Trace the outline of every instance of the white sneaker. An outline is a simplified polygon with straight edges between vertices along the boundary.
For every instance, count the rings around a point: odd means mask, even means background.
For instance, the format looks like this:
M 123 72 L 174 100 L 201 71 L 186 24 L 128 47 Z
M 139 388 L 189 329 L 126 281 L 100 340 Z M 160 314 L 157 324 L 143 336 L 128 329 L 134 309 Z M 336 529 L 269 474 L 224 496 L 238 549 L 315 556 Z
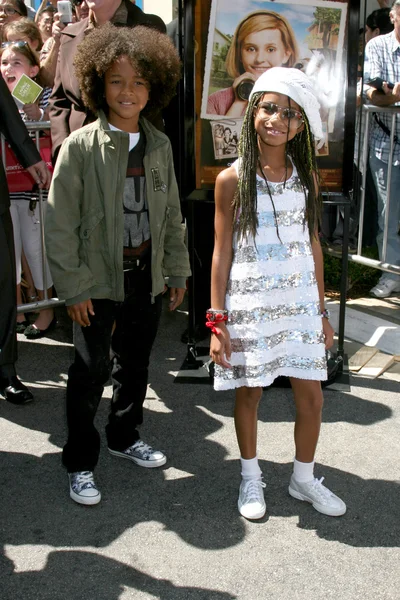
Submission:
M 70 497 L 76 502 L 85 505 L 94 505 L 100 502 L 101 498 L 101 494 L 94 481 L 93 472 L 89 471 L 79 471 L 77 472 L 69 473 L 70 493 Z
M 140 466 L 147 468 L 152 468 L 159 467 L 165 464 L 167 460 L 166 454 L 158 450 L 154 450 L 152 447 L 140 440 L 137 441 L 137 442 L 123 451 L 119 451 L 109 448 L 109 451 L 112 455 L 128 459 Z
M 292 475 L 288 490 L 291 496 L 299 500 L 310 502 L 317 511 L 328 516 L 340 516 L 345 514 L 346 510 L 346 505 L 339 497 L 332 493 L 329 489 L 322 485 L 324 477 L 305 483 L 298 483 Z
M 392 293 L 396 292 L 400 292 L 400 282 L 396 280 L 385 277 L 381 277 L 377 284 L 370 290 L 370 294 L 378 298 L 384 298 L 389 297 Z
M 238 508 L 241 515 L 247 519 L 252 520 L 261 519 L 264 515 L 266 511 L 266 506 L 263 489 L 267 485 L 260 479 L 242 479 L 239 491 Z

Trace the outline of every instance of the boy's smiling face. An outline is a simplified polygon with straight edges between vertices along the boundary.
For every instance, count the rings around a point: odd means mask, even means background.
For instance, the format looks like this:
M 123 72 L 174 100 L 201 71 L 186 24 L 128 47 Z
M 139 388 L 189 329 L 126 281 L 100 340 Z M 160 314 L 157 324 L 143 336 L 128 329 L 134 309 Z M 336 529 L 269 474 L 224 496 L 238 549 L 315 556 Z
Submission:
M 138 123 L 140 114 L 147 104 L 149 97 L 149 85 L 147 81 L 137 73 L 126 56 L 122 56 L 112 64 L 105 74 L 105 97 L 108 108 L 108 117 L 109 123 L 121 130 L 131 133 L 135 133 L 139 131 Z

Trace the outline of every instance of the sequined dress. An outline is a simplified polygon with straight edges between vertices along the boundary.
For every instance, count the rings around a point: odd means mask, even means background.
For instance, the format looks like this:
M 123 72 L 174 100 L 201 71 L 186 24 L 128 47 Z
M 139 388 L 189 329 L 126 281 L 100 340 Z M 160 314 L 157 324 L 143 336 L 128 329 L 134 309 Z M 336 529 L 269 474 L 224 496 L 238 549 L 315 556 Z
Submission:
M 314 262 L 308 229 L 304 224 L 305 212 L 305 196 L 296 170 L 293 165 L 293 174 L 285 183 L 268 183 L 275 206 L 279 233 L 282 244 L 277 235 L 273 210 L 265 181 L 257 175 L 257 194 L 259 227 L 255 240 L 234 241 L 233 258 L 226 294 L 226 307 L 229 312 L 228 328 L 232 343 L 231 369 L 225 369 L 215 364 L 214 388 L 219 391 L 244 386 L 248 387 L 269 386 L 278 375 L 311 380 L 326 380 L 327 376 L 324 340 Z M 238 171 L 238 160 L 233 164 Z

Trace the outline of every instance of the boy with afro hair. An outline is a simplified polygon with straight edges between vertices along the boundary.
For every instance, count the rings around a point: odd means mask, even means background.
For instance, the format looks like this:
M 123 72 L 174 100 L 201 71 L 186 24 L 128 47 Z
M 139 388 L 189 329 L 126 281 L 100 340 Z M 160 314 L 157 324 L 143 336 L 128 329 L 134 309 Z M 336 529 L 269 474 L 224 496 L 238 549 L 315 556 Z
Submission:
M 175 91 L 180 75 L 180 61 L 172 43 L 166 35 L 144 27 L 120 28 L 107 24 L 90 33 L 80 45 L 75 60 L 76 73 L 85 105 L 98 116 L 96 121 L 72 133 L 63 143 L 55 169 L 50 192 L 46 224 L 46 241 L 51 269 L 58 295 L 64 299 L 73 324 L 75 355 L 68 372 L 67 401 L 68 440 L 63 450 L 63 463 L 69 472 L 70 498 L 83 505 L 97 504 L 102 497 L 92 475 L 99 456 L 100 438 L 94 424 L 97 408 L 110 373 L 110 346 L 111 356 L 113 394 L 106 432 L 109 451 L 116 456 L 128 459 L 142 467 L 159 467 L 166 463 L 166 456 L 141 440 L 136 427 L 143 422 L 143 404 L 147 387 L 149 357 L 159 323 L 164 285 L 164 276 L 168 276 L 170 311 L 182 303 L 190 270 L 187 250 L 184 244 L 179 198 L 169 139 L 146 120 L 145 116 L 158 111 L 168 104 Z

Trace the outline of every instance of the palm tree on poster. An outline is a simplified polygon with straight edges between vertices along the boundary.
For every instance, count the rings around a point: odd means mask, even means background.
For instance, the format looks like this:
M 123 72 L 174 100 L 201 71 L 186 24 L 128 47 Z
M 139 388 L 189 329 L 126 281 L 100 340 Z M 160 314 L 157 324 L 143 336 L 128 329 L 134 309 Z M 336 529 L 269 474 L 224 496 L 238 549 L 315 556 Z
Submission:
M 309 29 L 311 32 L 317 28 L 317 35 L 320 41 L 322 48 L 326 49 L 330 47 L 331 39 L 332 36 L 337 36 L 339 32 L 339 28 L 341 15 L 341 11 L 337 9 L 316 7 L 313 14 L 314 20 Z

